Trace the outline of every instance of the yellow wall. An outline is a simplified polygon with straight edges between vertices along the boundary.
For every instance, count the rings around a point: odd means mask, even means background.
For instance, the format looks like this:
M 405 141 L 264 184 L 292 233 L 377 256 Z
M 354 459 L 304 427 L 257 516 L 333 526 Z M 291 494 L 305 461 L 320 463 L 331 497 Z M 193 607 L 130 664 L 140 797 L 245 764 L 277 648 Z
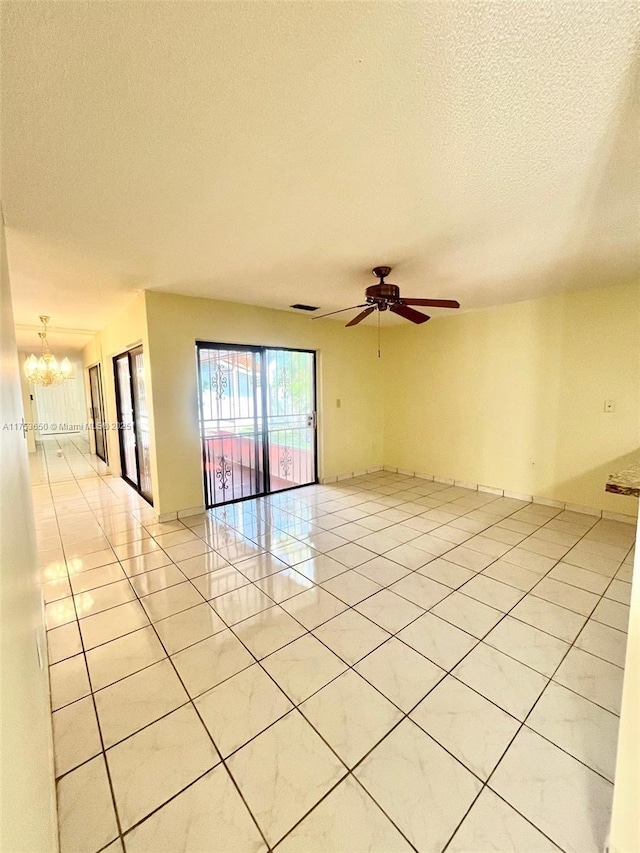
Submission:
M 104 400 L 107 418 L 110 427 L 117 422 L 117 417 L 113 357 L 142 343 L 145 356 L 145 381 L 148 404 L 151 408 L 153 395 L 151 373 L 148 356 L 148 342 L 145 294 L 141 293 L 130 302 L 124 311 L 117 315 L 113 319 L 83 350 L 82 358 L 85 371 L 85 387 L 87 391 L 87 406 L 90 402 L 87 369 L 97 363 L 101 364 Z M 117 476 L 121 473 L 118 429 L 110 428 L 107 433 L 109 464 L 110 472 Z M 153 423 L 150 418 L 150 434 L 152 469 L 152 480 L 155 497 L 155 487 L 157 480 L 157 470 L 155 466 L 155 451 Z
M 422 327 L 396 326 L 387 330 L 384 337 L 385 395 L 385 465 L 457 479 L 621 513 L 637 514 L 638 500 L 604 493 L 607 475 L 621 469 L 637 455 L 639 443 L 640 381 L 640 288 L 627 286 L 576 292 L 437 319 Z M 615 399 L 615 413 L 603 413 L 603 403 Z
M 359 327 L 346 330 L 343 324 L 326 320 L 311 322 L 308 316 L 238 304 L 152 292 L 146 292 L 146 307 L 149 335 L 149 354 L 153 377 L 153 403 L 158 469 L 156 509 L 162 514 L 198 507 L 203 505 L 202 465 L 198 421 L 195 341 L 199 340 L 216 342 L 278 346 L 317 350 L 319 370 L 318 392 L 320 476 L 326 477 L 382 465 L 382 395 L 379 383 L 383 367 L 377 357 L 375 329 Z M 341 408 L 336 407 L 336 399 L 341 399 Z

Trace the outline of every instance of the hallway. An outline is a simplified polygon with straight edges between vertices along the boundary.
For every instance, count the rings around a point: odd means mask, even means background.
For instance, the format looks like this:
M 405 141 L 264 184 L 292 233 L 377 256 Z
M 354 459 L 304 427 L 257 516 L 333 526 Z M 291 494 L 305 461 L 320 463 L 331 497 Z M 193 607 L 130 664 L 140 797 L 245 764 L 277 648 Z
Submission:
M 44 442 L 31 466 L 47 623 L 62 853 L 253 851 L 422 851 L 476 853 L 486 850 L 600 852 L 608 829 L 632 566 L 633 525 L 382 471 L 326 486 L 314 486 L 226 507 L 179 522 L 154 524 L 152 508 L 121 480 L 105 475 L 81 439 L 70 437 Z

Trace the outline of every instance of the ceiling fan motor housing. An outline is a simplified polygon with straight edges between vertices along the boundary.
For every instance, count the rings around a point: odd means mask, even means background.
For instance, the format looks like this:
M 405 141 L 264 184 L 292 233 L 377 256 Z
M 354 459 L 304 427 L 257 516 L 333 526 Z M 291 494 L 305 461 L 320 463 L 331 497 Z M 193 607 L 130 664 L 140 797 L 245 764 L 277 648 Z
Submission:
M 395 302 L 399 300 L 400 296 L 400 291 L 398 286 L 383 282 L 366 288 L 366 298 L 368 302 L 389 301 Z

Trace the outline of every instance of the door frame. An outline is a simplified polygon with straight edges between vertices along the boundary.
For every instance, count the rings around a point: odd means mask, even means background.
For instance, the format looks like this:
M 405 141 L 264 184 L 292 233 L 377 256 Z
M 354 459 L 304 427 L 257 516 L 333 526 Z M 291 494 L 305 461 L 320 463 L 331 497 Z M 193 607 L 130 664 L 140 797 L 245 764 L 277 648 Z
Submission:
M 95 417 L 96 409 L 93 393 L 93 387 L 91 379 L 91 371 L 96 370 L 97 383 L 99 398 L 99 408 L 102 418 L 103 425 L 106 420 L 106 415 L 102 377 L 101 363 L 97 362 L 87 368 L 88 374 L 89 393 L 91 404 L 94 438 L 94 446 L 95 454 L 108 466 L 108 447 L 107 432 L 104 428 L 100 429 L 103 439 L 104 457 L 98 451 L 96 436 L 97 430 L 95 425 L 96 421 Z
M 317 403 L 318 397 L 318 364 L 317 351 L 312 349 L 269 345 L 256 345 L 196 340 L 197 398 L 204 492 L 204 500 L 205 510 L 298 489 L 319 483 L 318 466 L 318 430 L 319 416 Z M 263 469 L 264 491 L 251 495 L 217 503 L 209 503 L 209 491 L 206 472 L 206 458 L 204 445 L 202 401 L 201 392 L 201 369 L 199 353 L 201 349 L 228 350 L 259 352 L 261 356 L 261 379 L 264 378 L 265 352 L 271 350 L 306 353 L 312 355 L 313 393 L 312 398 L 314 419 L 313 428 L 313 449 L 314 479 L 307 483 L 273 491 L 269 491 L 270 471 L 266 381 L 261 383 L 260 402 L 264 424 L 262 443 L 263 449 Z
M 118 437 L 120 453 L 120 469 L 121 477 L 144 499 L 153 507 L 153 495 L 148 495 L 141 490 L 141 486 L 138 432 L 138 416 L 133 381 L 133 371 L 132 366 L 134 353 L 140 351 L 144 354 L 143 345 L 140 343 L 112 357 L 113 364 L 117 420 L 117 426 L 120 427 L 122 422 L 121 413 L 121 400 L 117 366 L 117 361 L 127 356 L 129 369 L 129 380 L 132 414 L 135 455 L 137 484 L 130 479 L 125 473 L 125 466 L 124 429 L 118 428 Z

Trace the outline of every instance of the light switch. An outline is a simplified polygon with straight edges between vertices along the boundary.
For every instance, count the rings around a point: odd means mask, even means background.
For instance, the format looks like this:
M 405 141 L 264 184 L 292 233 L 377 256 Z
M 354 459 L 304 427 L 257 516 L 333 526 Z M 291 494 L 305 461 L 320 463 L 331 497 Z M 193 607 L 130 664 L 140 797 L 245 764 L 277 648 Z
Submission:
M 341 399 L 339 398 L 337 399 L 336 400 L 336 407 L 339 408 L 341 407 Z
M 604 403 L 604 412 L 609 413 L 611 413 L 615 411 L 615 401 L 613 400 L 605 400 Z

